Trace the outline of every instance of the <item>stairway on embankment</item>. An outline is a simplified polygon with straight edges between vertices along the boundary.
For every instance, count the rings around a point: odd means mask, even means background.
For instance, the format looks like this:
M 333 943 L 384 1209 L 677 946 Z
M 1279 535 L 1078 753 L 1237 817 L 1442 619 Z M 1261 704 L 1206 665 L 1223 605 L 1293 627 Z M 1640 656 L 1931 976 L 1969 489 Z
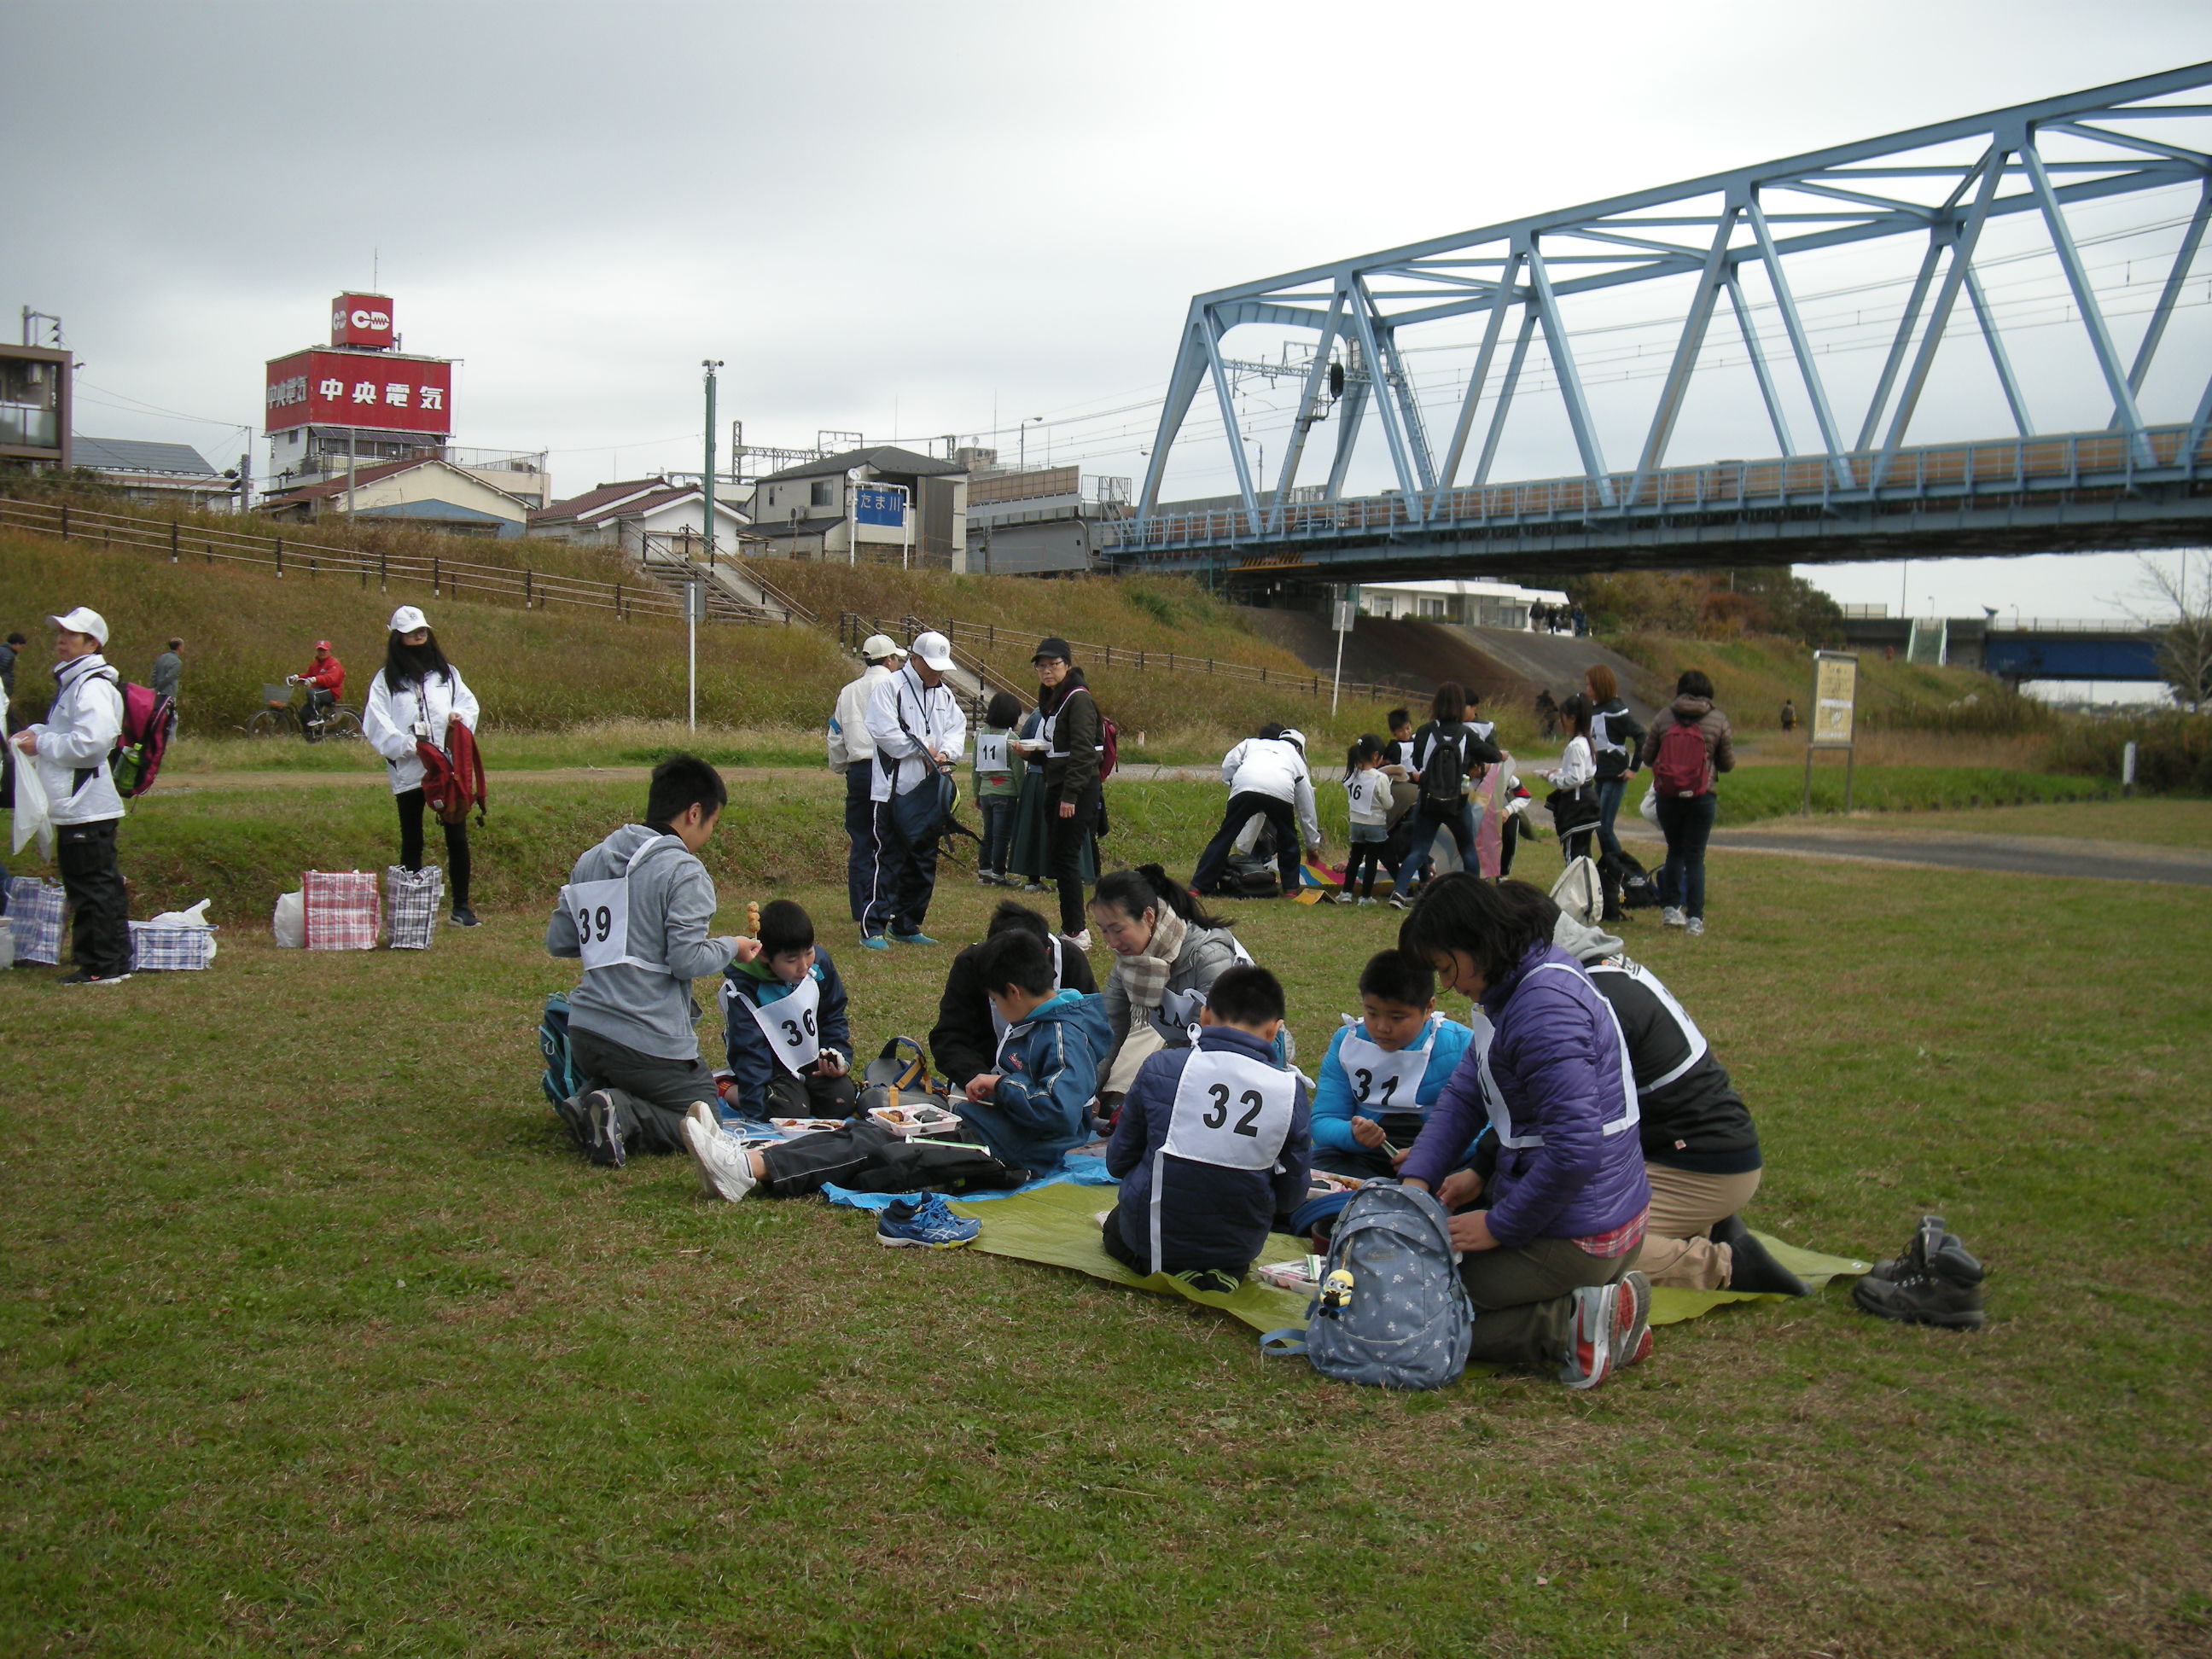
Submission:
M 1585 670 L 1600 662 L 1613 669 L 1626 700 L 1639 720 L 1650 718 L 1650 702 L 1638 696 L 1644 671 L 1592 638 L 1405 619 L 1392 620 L 1362 616 L 1343 642 L 1344 678 L 1405 685 L 1408 708 L 1419 709 L 1439 684 L 1450 679 L 1470 688 L 1491 708 L 1528 707 L 1540 688 L 1548 688 L 1557 700 L 1581 689 Z M 1334 671 L 1338 638 L 1322 614 L 1255 607 L 1243 612 L 1263 635 L 1296 653 L 1309 665 L 1327 676 Z

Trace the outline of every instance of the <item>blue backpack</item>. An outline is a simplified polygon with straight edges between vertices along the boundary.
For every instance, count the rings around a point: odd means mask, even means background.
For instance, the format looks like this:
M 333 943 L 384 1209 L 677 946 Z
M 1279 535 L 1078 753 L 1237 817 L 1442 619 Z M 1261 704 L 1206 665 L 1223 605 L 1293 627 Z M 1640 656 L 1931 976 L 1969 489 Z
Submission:
M 568 1027 L 569 1005 L 564 994 L 556 993 L 548 996 L 538 1031 L 539 1045 L 546 1064 L 540 1083 L 556 1113 L 564 1102 L 582 1093 L 590 1087 L 590 1081 L 575 1067 L 570 1052 Z
M 1449 1233 L 1449 1215 L 1430 1193 L 1379 1181 L 1356 1191 L 1337 1218 L 1318 1291 L 1309 1308 L 1307 1331 L 1281 1330 L 1261 1338 L 1263 1352 L 1305 1354 L 1317 1371 L 1336 1379 L 1364 1385 L 1415 1390 L 1441 1388 L 1455 1380 L 1465 1369 L 1474 1312 L 1457 1271 Z

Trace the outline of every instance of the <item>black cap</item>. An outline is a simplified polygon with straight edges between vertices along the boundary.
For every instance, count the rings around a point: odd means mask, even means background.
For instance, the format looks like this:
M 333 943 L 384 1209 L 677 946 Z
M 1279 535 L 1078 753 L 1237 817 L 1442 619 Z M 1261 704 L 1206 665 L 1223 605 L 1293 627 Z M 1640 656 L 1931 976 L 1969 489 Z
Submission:
M 1054 659 L 1072 662 L 1073 657 L 1072 648 L 1066 640 L 1055 636 L 1049 636 L 1042 641 L 1032 656 L 1032 663 L 1047 659 Z

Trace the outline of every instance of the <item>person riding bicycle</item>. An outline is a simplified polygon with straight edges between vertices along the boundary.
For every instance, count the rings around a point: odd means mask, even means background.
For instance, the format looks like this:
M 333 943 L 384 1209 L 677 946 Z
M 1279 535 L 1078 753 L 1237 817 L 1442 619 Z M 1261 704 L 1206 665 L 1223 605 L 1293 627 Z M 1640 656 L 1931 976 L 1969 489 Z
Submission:
M 314 659 L 307 672 L 289 677 L 287 683 L 304 686 L 307 691 L 307 703 L 302 713 L 302 723 L 308 742 L 317 741 L 328 713 L 342 698 L 346 672 L 341 661 L 332 653 L 329 640 L 316 641 Z

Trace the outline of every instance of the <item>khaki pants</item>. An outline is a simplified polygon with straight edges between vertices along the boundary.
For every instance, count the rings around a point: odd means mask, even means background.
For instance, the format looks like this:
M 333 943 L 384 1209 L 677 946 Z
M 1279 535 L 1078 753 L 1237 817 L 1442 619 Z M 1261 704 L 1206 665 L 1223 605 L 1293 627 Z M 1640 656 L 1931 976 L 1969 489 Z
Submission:
M 1142 1023 L 1133 1020 L 1129 1033 L 1110 1065 L 1098 1092 L 1102 1095 L 1126 1095 L 1145 1060 L 1165 1047 L 1164 1040 L 1148 1021 Z
M 1730 1274 L 1730 1250 L 1705 1237 L 1713 1224 L 1742 1210 L 1758 1189 L 1763 1171 L 1723 1175 L 1692 1171 L 1648 1162 L 1645 1167 L 1653 1197 L 1638 1266 L 1655 1285 L 1705 1291 L 1727 1288 Z

